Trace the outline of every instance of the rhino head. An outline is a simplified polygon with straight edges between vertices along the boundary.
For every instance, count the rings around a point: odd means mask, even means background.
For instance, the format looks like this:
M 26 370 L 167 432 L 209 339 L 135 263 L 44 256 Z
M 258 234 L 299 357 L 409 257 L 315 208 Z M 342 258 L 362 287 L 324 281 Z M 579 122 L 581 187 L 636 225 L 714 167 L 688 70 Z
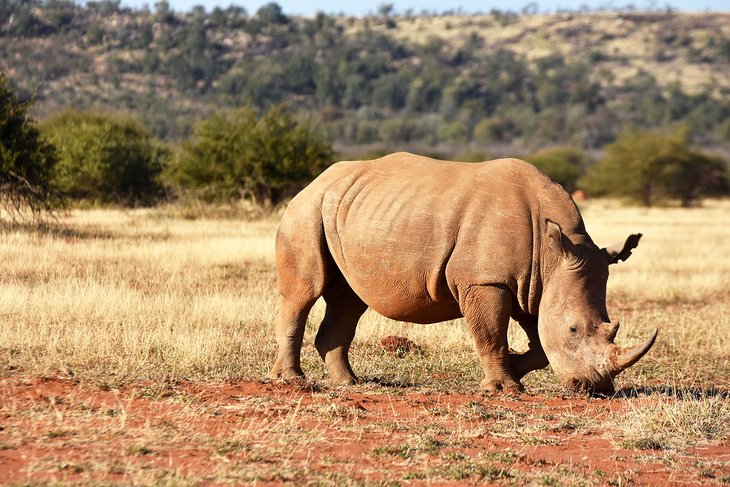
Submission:
M 561 383 L 571 389 L 611 395 L 614 391 L 613 378 L 645 355 L 654 343 L 658 330 L 642 345 L 624 349 L 617 346 L 614 342 L 620 323 L 610 321 L 606 308 L 606 288 L 610 265 L 627 259 L 638 244 L 641 234 L 630 235 L 624 242 L 600 250 L 589 238 L 583 243 L 574 243 L 564 234 L 558 224 L 548 220 L 546 224 L 547 246 L 543 255 L 548 255 L 543 293 L 539 308 L 538 331 L 541 343 L 550 364 Z

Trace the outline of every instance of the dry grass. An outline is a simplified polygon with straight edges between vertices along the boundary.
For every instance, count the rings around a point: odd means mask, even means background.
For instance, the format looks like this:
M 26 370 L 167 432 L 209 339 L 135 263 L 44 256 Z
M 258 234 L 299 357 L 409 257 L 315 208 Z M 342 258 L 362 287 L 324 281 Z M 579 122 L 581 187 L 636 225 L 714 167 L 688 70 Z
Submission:
M 613 420 L 622 436 L 618 443 L 621 447 L 658 450 L 673 449 L 680 450 L 690 447 L 726 440 L 730 437 L 730 405 L 727 395 L 709 394 L 690 394 L 680 392 L 679 396 L 671 397 L 664 401 L 658 402 L 643 398 L 639 401 L 629 404 L 625 411 Z
M 265 368 L 269 327 L 275 308 L 271 248 L 276 222 L 247 222 L 220 220 L 181 220 L 162 217 L 153 211 L 88 211 L 73 213 L 61 231 L 39 234 L 17 231 L 2 234 L 2 287 L 0 291 L 1 345 L 10 362 L 33 373 L 48 374 L 58 370 L 71 374 L 97 374 L 117 379 L 167 376 L 202 378 L 258 375 Z
M 730 434 L 728 336 L 730 309 L 730 202 L 709 201 L 701 209 L 637 209 L 593 201 L 582 210 L 594 241 L 606 246 L 638 230 L 646 235 L 631 259 L 615 267 L 609 281 L 609 312 L 623 323 L 618 342 L 635 342 L 657 326 L 661 329 L 657 345 L 647 357 L 619 378 L 626 400 L 583 403 L 580 398 L 548 402 L 565 394 L 546 369 L 529 375 L 525 381 L 529 392 L 543 396 L 507 400 L 443 394 L 476 392 L 481 374 L 467 329 L 461 320 L 428 326 L 396 323 L 369 312 L 363 319 L 353 348 L 353 367 L 368 382 L 344 392 L 325 389 L 308 394 L 270 393 L 210 401 L 208 393 L 184 390 L 185 379 L 206 382 L 214 390 L 226 379 L 259 380 L 266 376 L 274 355 L 272 324 L 277 307 L 272 249 L 277 217 L 256 221 L 208 217 L 203 213 L 179 215 L 169 210 L 94 210 L 73 212 L 55 229 L 40 233 L 16 227 L 0 235 L 0 381 L 21 382 L 27 376 L 74 378 L 105 400 L 74 392 L 27 404 L 0 391 L 0 409 L 10 426 L 0 436 L 0 451 L 50 449 L 27 466 L 29 482 L 44 478 L 97 479 L 117 475 L 127 483 L 176 485 L 195 482 L 318 481 L 346 484 L 362 482 L 363 460 L 375 480 L 477 481 L 549 484 L 621 484 L 638 477 L 631 471 L 605 471 L 568 462 L 541 467 L 534 456 L 554 445 L 570 445 L 574 438 L 597 439 L 633 451 L 673 469 L 683 468 L 699 479 L 706 475 L 727 478 L 728 463 L 723 460 L 686 460 L 690 449 L 726 443 Z M 327 375 L 311 344 L 324 308 L 319 302 L 311 315 L 303 353 L 305 371 L 317 383 Z M 424 350 L 400 358 L 384 353 L 378 344 L 382 336 L 405 335 Z M 204 476 L 166 466 L 166 455 L 185 458 L 209 472 Z M 361 460 L 344 459 L 332 441 L 347 445 L 368 440 Z M 298 456 L 302 446 L 326 452 L 315 460 Z M 411 412 L 390 411 L 389 396 L 408 409 L 414 397 Z M 524 336 L 512 329 L 512 346 L 524 347 Z M 62 453 L 65 448 L 77 452 L 72 461 Z M 83 447 L 91 441 L 101 446 L 92 452 Z M 143 410 L 135 398 L 149 401 Z
M 274 352 L 271 326 L 277 307 L 272 249 L 277 222 L 275 217 L 255 222 L 212 218 L 184 219 L 156 210 L 115 211 L 94 210 L 73 212 L 56 230 L 40 233 L 17 229 L 0 234 L 0 346 L 6 367 L 18 367 L 34 374 L 62 374 L 101 378 L 110 382 L 151 378 L 196 379 L 257 378 L 265 376 Z M 661 335 L 655 351 L 628 375 L 636 386 L 646 381 L 697 387 L 727 386 L 730 302 L 730 234 L 728 203 L 711 201 L 699 209 L 634 209 L 596 201 L 583 209 L 589 232 L 602 246 L 623 239 L 627 233 L 641 231 L 646 235 L 631 259 L 614 267 L 609 282 L 609 312 L 623 323 L 618 342 L 631 342 L 659 326 Z M 429 326 L 395 323 L 369 311 L 361 322 L 354 346 L 354 367 L 365 377 L 378 377 L 380 381 L 440 387 L 472 388 L 480 373 L 473 355 L 471 338 L 461 320 Z M 384 335 L 402 334 L 424 347 L 425 355 L 399 359 L 383 355 L 377 343 Z M 304 356 L 305 366 L 315 380 L 326 374 L 311 345 L 316 326 L 308 326 Z M 524 337 L 514 328 L 510 338 L 515 349 L 524 346 Z M 549 372 L 539 372 L 530 383 L 544 385 L 551 380 Z M 325 308 L 320 301 L 309 319 L 318 324 Z

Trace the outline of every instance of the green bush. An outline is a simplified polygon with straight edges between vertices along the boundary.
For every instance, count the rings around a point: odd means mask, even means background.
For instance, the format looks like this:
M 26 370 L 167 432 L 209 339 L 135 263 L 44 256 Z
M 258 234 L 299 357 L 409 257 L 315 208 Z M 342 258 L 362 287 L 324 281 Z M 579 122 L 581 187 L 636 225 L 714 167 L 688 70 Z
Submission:
M 678 199 L 683 206 L 691 206 L 701 196 L 727 192 L 727 163 L 718 157 L 709 155 L 690 147 L 689 142 L 689 132 L 683 128 L 669 132 L 651 132 L 640 130 L 627 130 L 613 143 L 606 146 L 604 156 L 597 164 L 590 168 L 586 175 L 579 181 L 579 185 L 593 195 L 599 196 L 604 195 L 624 197 L 647 206 L 653 205 L 667 199 Z
M 272 106 L 260 119 L 253 108 L 248 107 L 224 113 L 216 113 L 196 125 L 192 138 L 183 145 L 167 175 L 168 180 L 186 189 L 192 190 L 207 201 L 223 201 L 248 198 L 259 204 L 277 204 L 300 189 L 320 173 L 332 160 L 334 153 L 328 142 L 315 131 L 310 122 L 297 120 L 283 105 Z
M 574 147 L 564 146 L 558 146 L 541 149 L 525 159 L 534 165 L 564 187 L 567 191 L 571 193 L 577 189 L 577 181 L 583 174 L 587 165 L 589 164 L 589 156 L 583 151 Z
M 140 123 L 126 116 L 117 116 L 101 113 L 70 110 L 59 114 L 46 121 L 41 128 L 58 149 L 59 161 L 54 170 L 53 179 L 58 188 L 72 198 L 102 203 L 113 203 L 129 205 L 149 204 L 161 195 L 161 186 L 157 179 L 169 151 L 154 139 Z
M 0 73 L 0 205 L 14 218 L 28 209 L 35 217 L 51 211 L 61 202 L 51 184 L 51 173 L 57 161 L 56 151 L 53 146 L 41 137 L 34 120 L 27 115 L 31 105 L 31 101 L 21 101 L 10 87 L 4 74 Z

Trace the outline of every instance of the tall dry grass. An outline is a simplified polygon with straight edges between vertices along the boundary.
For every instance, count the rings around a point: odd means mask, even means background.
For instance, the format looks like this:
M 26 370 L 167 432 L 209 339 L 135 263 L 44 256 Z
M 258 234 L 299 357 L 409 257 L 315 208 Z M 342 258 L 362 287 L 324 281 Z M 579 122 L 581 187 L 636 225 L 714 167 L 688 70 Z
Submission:
M 36 374 L 61 374 L 109 383 L 147 378 L 209 380 L 264 377 L 273 359 L 274 341 L 271 329 L 277 307 L 272 247 L 277 225 L 275 217 L 257 222 L 209 218 L 185 219 L 157 210 L 89 210 L 72 212 L 53 230 L 42 233 L 13 228 L 0 234 L 0 366 L 20 369 Z M 688 387 L 728 387 L 728 327 L 730 312 L 730 203 L 711 201 L 697 209 L 634 209 L 593 201 L 583 211 L 589 231 L 597 243 L 607 245 L 624 238 L 628 233 L 641 231 L 646 235 L 630 260 L 614 267 L 609 280 L 609 312 L 623 323 L 618 340 L 624 344 L 642 338 L 654 327 L 661 328 L 657 347 L 626 375 L 626 383 L 679 384 Z M 363 376 L 389 382 L 473 390 L 481 376 L 469 334 L 461 321 L 430 325 L 397 324 L 369 311 L 361 320 L 353 351 L 353 367 Z M 406 335 L 424 348 L 424 354 L 397 359 L 383 354 L 377 341 L 388 334 Z M 310 317 L 303 355 L 305 369 L 314 380 L 326 374 L 312 346 L 316 326 L 323 314 L 323 304 L 318 302 Z M 549 372 L 536 372 L 526 379 L 529 387 L 553 387 Z M 525 345 L 519 330 L 510 334 L 515 349 Z
M 91 374 L 105 381 L 144 377 L 205 377 L 254 376 L 264 369 L 268 350 L 269 327 L 274 311 L 272 243 L 276 225 L 275 221 L 247 222 L 224 220 L 187 220 L 166 218 L 154 211 L 131 211 L 94 210 L 74 213 L 63 222 L 63 231 L 40 234 L 17 231 L 1 234 L 0 243 L 2 286 L 0 290 L 0 344 L 10 363 L 40 373 Z

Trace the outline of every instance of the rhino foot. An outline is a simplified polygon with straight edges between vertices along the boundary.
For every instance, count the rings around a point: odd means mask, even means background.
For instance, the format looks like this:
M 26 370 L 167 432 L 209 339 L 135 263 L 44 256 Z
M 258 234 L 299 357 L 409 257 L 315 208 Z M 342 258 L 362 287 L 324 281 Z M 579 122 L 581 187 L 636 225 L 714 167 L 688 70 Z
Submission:
M 480 385 L 480 388 L 483 393 L 510 392 L 524 392 L 524 387 L 520 382 L 508 377 L 509 378 L 497 379 L 493 379 L 487 378 L 483 379 Z
M 358 383 L 358 379 L 354 375 L 346 374 L 340 374 L 338 375 L 332 375 L 327 379 L 327 383 L 332 386 L 342 386 L 353 385 Z
M 270 373 L 270 378 L 277 380 L 281 380 L 285 382 L 296 382 L 305 380 L 305 375 L 301 369 L 296 367 L 289 367 L 285 368 L 277 364 L 273 368 Z
M 548 360 L 541 346 L 536 347 L 538 348 L 532 348 L 526 352 L 522 353 L 515 353 L 511 352 L 509 355 L 509 360 L 510 368 L 515 376 L 518 380 L 525 376 L 527 373 L 544 368 L 549 364 Z

